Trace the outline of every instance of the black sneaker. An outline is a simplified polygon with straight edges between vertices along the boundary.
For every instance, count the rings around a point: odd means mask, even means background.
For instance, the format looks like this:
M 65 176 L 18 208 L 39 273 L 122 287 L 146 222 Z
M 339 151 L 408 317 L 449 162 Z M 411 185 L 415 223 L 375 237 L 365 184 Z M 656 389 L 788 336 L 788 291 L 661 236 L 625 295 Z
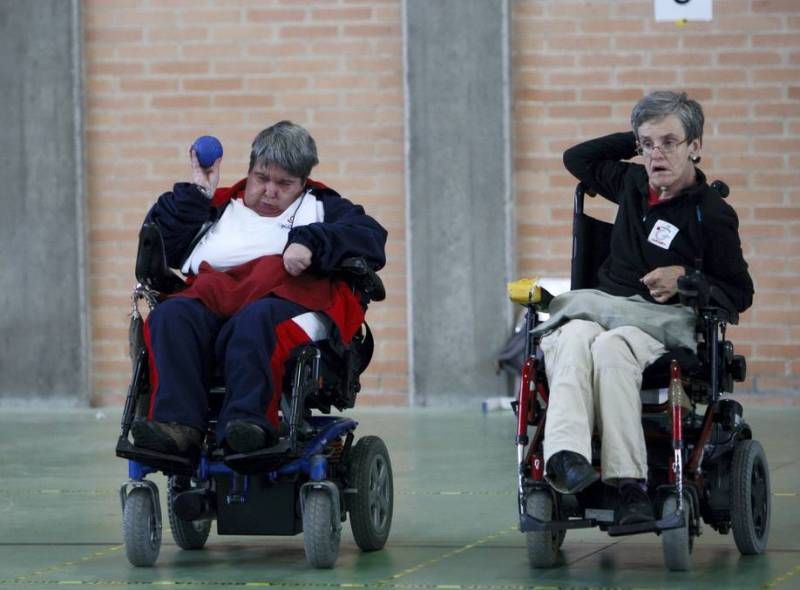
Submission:
M 225 442 L 230 449 L 237 453 L 251 453 L 274 445 L 277 441 L 275 436 L 272 430 L 266 430 L 256 424 L 242 420 L 233 420 L 228 423 L 225 428 Z
M 620 489 L 620 493 L 619 502 L 614 515 L 615 525 L 628 525 L 656 520 L 650 499 L 646 492 L 637 484 L 625 484 Z
M 552 456 L 547 462 L 546 479 L 557 492 L 564 494 L 576 494 L 598 480 L 600 476 L 585 457 L 578 453 L 570 451 L 560 451 Z
M 133 421 L 131 428 L 135 446 L 167 454 L 178 455 L 191 455 L 198 452 L 202 444 L 203 433 L 197 429 L 183 424 L 159 422 L 141 419 Z

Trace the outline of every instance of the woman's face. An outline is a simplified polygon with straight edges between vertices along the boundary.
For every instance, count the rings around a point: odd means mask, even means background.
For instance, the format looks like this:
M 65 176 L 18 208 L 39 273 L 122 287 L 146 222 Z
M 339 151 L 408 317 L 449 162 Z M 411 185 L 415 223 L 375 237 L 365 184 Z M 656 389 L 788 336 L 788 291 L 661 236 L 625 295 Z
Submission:
M 687 142 L 686 133 L 680 120 L 676 115 L 670 115 L 662 119 L 645 122 L 636 131 L 650 185 L 657 189 L 667 188 L 676 191 L 694 183 L 695 175 L 694 165 L 689 158 L 700 154 L 701 142 L 697 139 Z
M 277 217 L 282 213 L 300 196 L 304 188 L 304 179 L 291 175 L 281 167 L 275 164 L 269 164 L 257 163 L 249 174 L 246 181 L 244 200 L 245 205 L 261 216 L 270 217 Z

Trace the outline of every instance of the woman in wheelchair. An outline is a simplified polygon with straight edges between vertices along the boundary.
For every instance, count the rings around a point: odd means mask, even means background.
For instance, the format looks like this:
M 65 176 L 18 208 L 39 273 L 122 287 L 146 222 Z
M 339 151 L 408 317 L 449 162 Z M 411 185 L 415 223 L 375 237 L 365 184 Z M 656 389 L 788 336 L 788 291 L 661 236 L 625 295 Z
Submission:
M 631 117 L 632 131 L 608 135 L 576 145 L 564 153 L 564 165 L 591 193 L 598 193 L 619 206 L 610 239 L 610 253 L 597 272 L 595 285 L 601 297 L 628 298 L 638 295 L 653 307 L 669 312 L 678 301 L 678 278 L 700 269 L 714 290 L 721 291 L 739 312 L 752 304 L 753 284 L 741 250 L 737 214 L 707 182 L 704 173 L 696 167 L 702 147 L 704 116 L 700 104 L 681 93 L 658 91 L 643 98 L 635 105 Z M 652 335 L 650 314 L 646 310 L 635 317 L 626 317 L 612 325 L 598 323 L 591 314 L 580 319 L 561 317 L 557 326 L 550 323 L 541 343 L 550 392 L 544 434 L 545 479 L 560 493 L 577 494 L 602 476 L 603 482 L 619 489 L 619 500 L 614 515 L 615 526 L 652 521 L 655 517 L 648 492 L 648 462 L 642 423 L 641 397 L 642 371 L 666 352 L 665 343 Z M 592 435 L 596 428 L 601 440 L 600 460 L 601 476 L 592 465 Z M 639 154 L 643 163 L 628 162 Z
M 347 343 L 363 321 L 363 306 L 357 296 L 342 283 L 329 277 L 345 258 L 362 257 L 375 271 L 385 264 L 386 231 L 375 219 L 328 187 L 308 178 L 318 159 L 315 141 L 306 129 L 286 120 L 261 131 L 253 141 L 247 177 L 229 188 L 218 188 L 221 158 L 204 170 L 190 149 L 192 182 L 177 182 L 171 191 L 161 195 L 146 217 L 145 223 L 158 226 L 168 267 L 182 269 L 190 285 L 153 308 L 145 326 L 152 390 L 147 417 L 136 419 L 131 428 L 135 446 L 172 455 L 197 456 L 206 430 L 209 407 L 207 396 L 215 370 L 225 378 L 226 394 L 216 424 L 216 441 L 232 453 L 250 453 L 273 445 L 279 437 L 278 410 L 285 361 L 293 346 L 326 338 L 331 332 Z

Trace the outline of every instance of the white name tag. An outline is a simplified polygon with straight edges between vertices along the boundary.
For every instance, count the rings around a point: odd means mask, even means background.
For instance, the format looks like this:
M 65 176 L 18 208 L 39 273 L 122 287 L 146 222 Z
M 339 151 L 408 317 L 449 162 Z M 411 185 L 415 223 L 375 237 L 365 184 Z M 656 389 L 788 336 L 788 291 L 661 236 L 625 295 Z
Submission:
M 675 226 L 663 220 L 657 220 L 648 237 L 648 241 L 664 249 L 668 249 L 675 236 L 679 233 L 679 229 Z

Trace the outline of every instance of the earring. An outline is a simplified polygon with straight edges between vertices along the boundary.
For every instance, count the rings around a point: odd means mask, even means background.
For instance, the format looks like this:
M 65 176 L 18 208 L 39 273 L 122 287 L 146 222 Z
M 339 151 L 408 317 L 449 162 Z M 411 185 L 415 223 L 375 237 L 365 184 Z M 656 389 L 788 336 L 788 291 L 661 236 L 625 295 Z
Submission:
M 698 164 L 701 160 L 701 156 L 694 154 L 689 156 L 690 161 L 694 164 Z

